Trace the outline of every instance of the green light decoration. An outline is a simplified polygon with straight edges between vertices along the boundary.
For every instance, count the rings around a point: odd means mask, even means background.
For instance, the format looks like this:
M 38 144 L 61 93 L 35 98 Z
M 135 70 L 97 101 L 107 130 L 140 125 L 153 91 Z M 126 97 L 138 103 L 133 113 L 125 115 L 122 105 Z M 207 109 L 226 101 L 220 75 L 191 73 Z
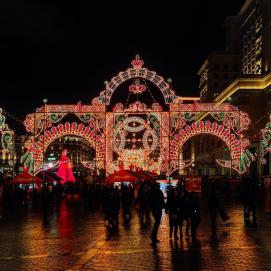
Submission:
M 240 171 L 241 173 L 246 172 L 249 167 L 250 163 L 255 160 L 255 158 L 253 154 L 248 150 L 250 149 L 248 149 L 242 153 L 240 157 L 240 163 L 239 168 L 240 166 Z
M 91 113 L 80 113 L 79 115 L 79 113 L 75 115 L 84 123 L 88 123 L 92 121 L 94 122 L 95 120 L 94 115 Z
M 34 158 L 32 153 L 28 151 L 22 155 L 21 159 L 21 163 L 25 165 L 24 166 L 28 169 L 28 172 L 32 175 L 34 175 Z
M 183 119 L 187 122 L 194 120 L 199 114 L 197 111 L 196 113 L 194 112 L 190 113 L 192 112 L 184 112 L 183 115 Z
M 1 148 L 5 149 L 7 151 L 12 155 L 13 154 L 14 144 L 13 146 L 14 136 L 14 132 L 10 129 L 6 123 L 6 118 L 4 114 L 2 109 L 0 107 L 0 126 L 1 144 Z
M 223 112 L 211 112 L 210 114 L 215 120 L 220 121 L 224 121 L 225 119 L 225 113 Z
M 261 140 L 262 154 L 262 158 L 266 153 L 271 152 L 271 116 L 270 114 L 269 121 L 266 125 L 264 129 L 262 131 Z
M 51 123 L 57 123 L 61 121 L 62 119 L 66 114 L 62 113 L 50 113 L 49 115 L 49 119 Z
M 3 148 L 9 151 L 9 153 L 12 153 L 13 149 L 13 132 L 11 131 L 5 131 L 3 132 L 2 133 L 1 140 L 1 144 Z

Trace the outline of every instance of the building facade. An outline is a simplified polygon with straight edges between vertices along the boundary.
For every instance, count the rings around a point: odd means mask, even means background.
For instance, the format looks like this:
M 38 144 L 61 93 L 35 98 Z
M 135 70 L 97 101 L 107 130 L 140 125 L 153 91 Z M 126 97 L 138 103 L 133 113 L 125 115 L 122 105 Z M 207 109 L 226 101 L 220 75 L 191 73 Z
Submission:
M 240 56 L 237 54 L 231 54 L 224 52 L 215 52 L 210 54 L 201 67 L 198 73 L 200 80 L 199 86 L 200 92 L 200 96 L 202 101 L 207 101 L 207 102 L 212 100 L 216 97 L 231 83 L 238 77 L 240 69 Z
M 249 114 L 252 124 L 245 134 L 252 140 L 251 148 L 257 155 L 257 175 L 262 176 L 263 172 L 271 174 L 271 167 L 264 170 L 261 159 L 261 132 L 268 120 L 271 110 L 271 96 L 270 92 L 271 86 L 271 48 L 270 44 L 271 38 L 271 0 L 247 0 L 236 16 L 231 16 L 227 17 L 224 23 L 226 38 L 225 54 L 229 53 L 233 53 L 240 56 L 240 68 L 238 72 L 238 76 L 223 89 L 218 91 L 218 95 L 213 95 L 213 90 L 206 92 L 202 100 L 207 97 L 218 105 L 226 101 L 237 106 L 243 111 Z M 269 154 L 268 154 L 266 166 L 270 163 Z M 220 64 L 223 65 L 222 59 Z

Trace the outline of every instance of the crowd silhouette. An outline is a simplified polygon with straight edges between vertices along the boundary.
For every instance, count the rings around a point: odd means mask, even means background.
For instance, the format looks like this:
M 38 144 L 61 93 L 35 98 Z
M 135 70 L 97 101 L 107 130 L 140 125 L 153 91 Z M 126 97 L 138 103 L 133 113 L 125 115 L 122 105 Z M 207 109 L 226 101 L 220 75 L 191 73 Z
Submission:
M 119 224 L 119 218 L 120 212 L 123 216 L 123 222 L 129 224 L 135 212 L 132 210 L 136 207 L 141 225 L 152 225 L 152 230 L 150 236 L 151 241 L 154 245 L 159 242 L 158 237 L 158 233 L 163 211 L 163 209 L 168 217 L 169 225 L 169 239 L 179 240 L 184 237 L 195 239 L 197 238 L 197 230 L 201 221 L 201 206 L 202 202 L 207 203 L 207 208 L 209 212 L 210 225 L 210 229 L 213 234 L 217 231 L 217 219 L 218 217 L 225 221 L 229 220 L 230 216 L 221 203 L 220 181 L 211 181 L 205 182 L 203 177 L 202 188 L 202 193 L 198 193 L 186 190 L 185 180 L 181 178 L 175 187 L 169 181 L 165 194 L 161 191 L 159 182 L 154 180 L 140 182 L 136 188 L 131 184 L 122 184 L 117 187 L 114 183 L 104 184 L 96 187 L 92 186 L 83 193 L 92 203 L 93 207 L 97 206 L 97 201 L 102 203 L 105 216 L 106 226 L 110 229 L 116 229 Z M 259 183 L 249 176 L 244 176 L 242 180 L 241 193 L 244 209 L 244 220 L 246 225 L 257 225 L 256 208 Z M 43 203 L 45 212 L 49 211 L 49 206 L 59 198 L 63 198 L 63 191 L 57 187 L 46 186 L 42 194 L 44 198 Z M 19 189 L 16 185 L 14 199 L 12 202 L 22 206 L 28 206 L 30 192 L 26 189 Z M 32 199 L 33 203 L 38 202 L 39 197 L 32 191 Z M 224 186 L 223 194 L 227 197 L 228 186 Z M 74 192 L 68 192 L 72 195 L 68 198 L 73 199 Z M 205 197 L 205 202 L 200 199 Z
M 138 216 L 141 224 L 150 224 L 153 217 L 153 224 L 150 238 L 152 243 L 155 244 L 159 242 L 158 237 L 157 237 L 163 211 L 163 208 L 168 216 L 169 226 L 169 237 L 170 239 L 174 238 L 175 240 L 182 239 L 184 234 L 188 237 L 196 238 L 197 234 L 197 229 L 200 223 L 201 215 L 199 197 L 196 192 L 189 192 L 185 190 L 185 186 L 183 181 L 180 181 L 175 188 L 169 184 L 166 191 L 166 199 L 160 188 L 160 183 L 149 181 L 142 181 L 139 186 L 135 197 L 135 193 L 133 185 L 126 185 L 122 184 L 121 187 L 116 187 L 112 184 L 104 187 L 103 192 L 103 208 L 105 212 L 105 216 L 106 224 L 110 230 L 117 227 L 119 223 L 119 216 L 120 210 L 122 207 L 123 220 L 128 223 L 132 217 L 131 207 L 135 204 L 138 208 Z M 222 213 L 222 209 L 218 200 L 215 189 L 212 189 L 208 196 L 208 203 L 211 220 L 211 227 L 212 231 L 216 231 L 216 220 L 217 212 Z M 228 219 L 228 217 L 224 217 L 224 221 Z
M 128 186 L 123 184 L 120 187 L 116 187 L 112 184 L 104 187 L 103 198 L 103 203 L 106 223 L 109 228 L 113 229 L 117 227 L 119 223 L 119 213 L 122 208 L 123 220 L 128 223 L 132 217 L 132 206 L 137 206 L 139 222 L 143 225 L 148 225 L 152 222 L 152 229 L 150 238 L 152 243 L 155 244 L 159 242 L 157 237 L 163 211 L 163 208 L 168 216 L 169 226 L 169 239 L 179 240 L 184 237 L 195 239 L 197 238 L 197 230 L 201 221 L 201 215 L 200 196 L 205 196 L 209 213 L 211 233 L 217 232 L 217 218 L 220 217 L 222 221 L 226 221 L 230 219 L 229 214 L 222 205 L 220 201 L 218 182 L 209 182 L 208 186 L 202 194 L 186 191 L 184 181 L 180 180 L 174 188 L 169 182 L 166 191 L 166 198 L 160 188 L 160 184 L 154 181 L 143 181 L 140 183 L 136 194 L 133 186 L 130 183 Z M 256 226 L 256 205 L 255 188 L 252 179 L 246 178 L 243 179 L 242 192 L 242 196 L 244 204 L 244 217 L 246 224 L 252 215 L 252 223 Z

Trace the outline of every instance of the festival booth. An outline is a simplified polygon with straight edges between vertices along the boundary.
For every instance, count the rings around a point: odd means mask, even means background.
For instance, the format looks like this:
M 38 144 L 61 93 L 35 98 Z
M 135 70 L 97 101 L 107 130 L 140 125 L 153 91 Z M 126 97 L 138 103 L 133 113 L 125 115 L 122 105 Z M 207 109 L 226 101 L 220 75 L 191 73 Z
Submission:
M 21 186 L 21 188 L 27 186 L 31 189 L 35 188 L 40 189 L 43 181 L 43 179 L 36 176 L 34 176 L 30 175 L 27 171 L 25 171 L 19 174 L 20 175 L 15 176 L 13 180 L 11 180 L 11 183 L 17 185 Z
M 135 175 L 128 171 L 122 169 L 118 171 L 107 177 L 106 180 L 107 183 L 114 183 L 115 186 L 119 186 L 121 183 L 125 183 L 128 184 L 133 183 L 140 180 L 135 176 Z

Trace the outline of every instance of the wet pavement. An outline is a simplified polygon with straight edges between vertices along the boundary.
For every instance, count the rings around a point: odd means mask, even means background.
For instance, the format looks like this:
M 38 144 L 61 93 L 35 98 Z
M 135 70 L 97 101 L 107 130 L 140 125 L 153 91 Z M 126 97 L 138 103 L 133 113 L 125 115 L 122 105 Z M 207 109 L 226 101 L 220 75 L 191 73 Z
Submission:
M 86 205 L 77 201 L 63 201 L 51 206 L 48 216 L 43 216 L 38 206 L 29 207 L 18 210 L 0 221 L 0 271 L 33 270 L 164 270 L 271 270 L 271 236 L 270 231 L 271 219 L 259 209 L 258 215 L 259 220 L 258 227 L 244 226 L 241 203 L 231 200 L 227 207 L 231 218 L 228 223 L 218 220 L 218 230 L 216 235 L 211 234 L 209 226 L 209 217 L 206 211 L 204 202 L 202 202 L 202 221 L 199 227 L 197 240 L 184 237 L 182 241 L 170 241 L 167 215 L 163 214 L 162 223 L 159 232 L 160 243 L 155 247 L 151 246 L 149 237 L 151 226 L 141 226 L 135 210 L 130 224 L 126 225 L 121 220 L 118 230 L 109 233 L 104 225 L 103 215 L 101 211 L 86 207 Z

